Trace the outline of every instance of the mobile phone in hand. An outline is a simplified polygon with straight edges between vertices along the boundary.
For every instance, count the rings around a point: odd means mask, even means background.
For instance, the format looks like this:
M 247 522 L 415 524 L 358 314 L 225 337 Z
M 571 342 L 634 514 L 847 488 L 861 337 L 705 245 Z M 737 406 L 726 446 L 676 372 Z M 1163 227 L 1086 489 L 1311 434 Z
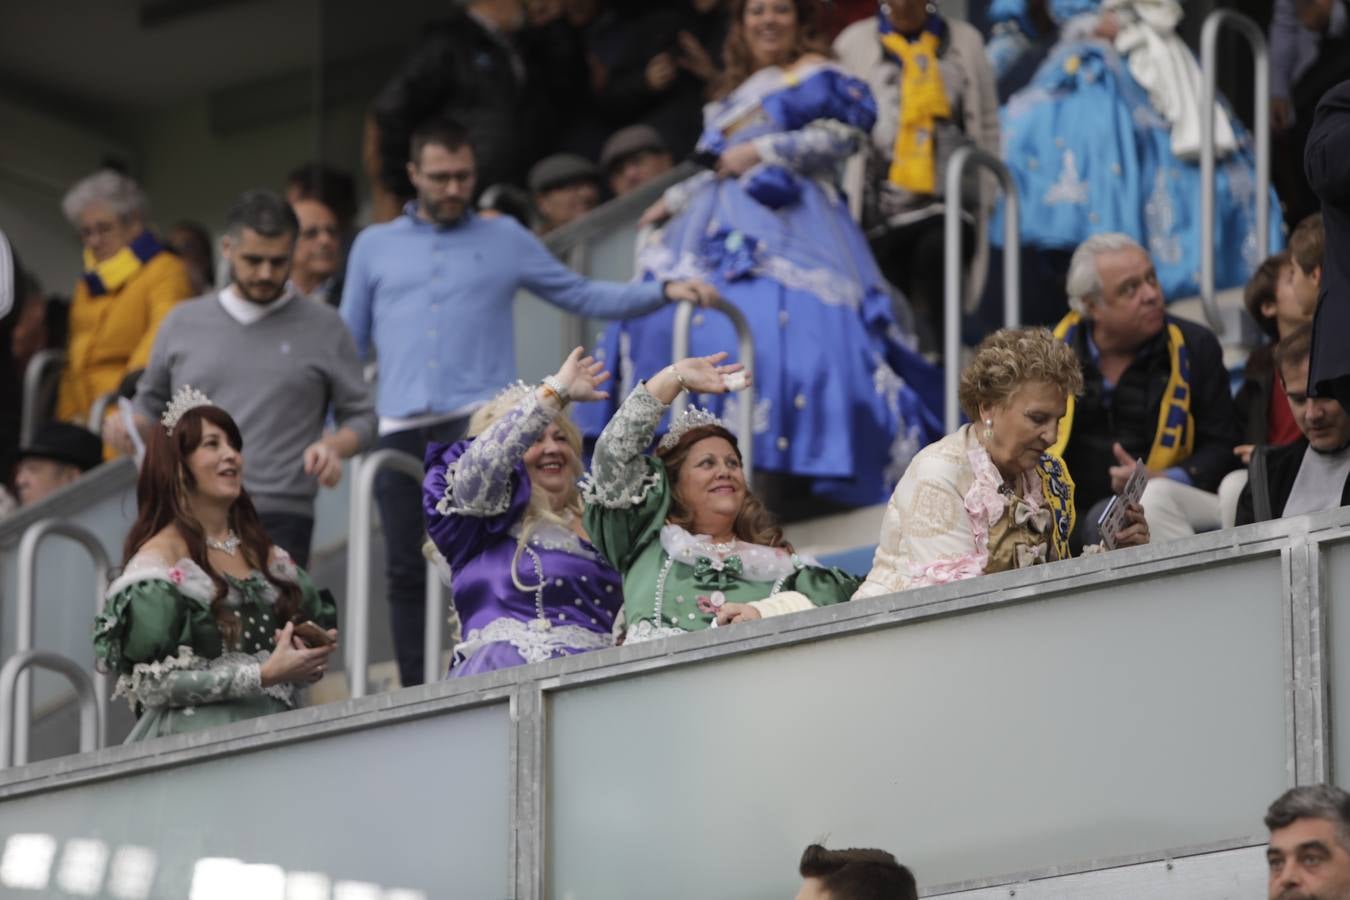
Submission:
M 336 643 L 335 639 L 325 630 L 312 621 L 293 624 L 293 634 L 303 642 L 312 648 L 332 645 Z

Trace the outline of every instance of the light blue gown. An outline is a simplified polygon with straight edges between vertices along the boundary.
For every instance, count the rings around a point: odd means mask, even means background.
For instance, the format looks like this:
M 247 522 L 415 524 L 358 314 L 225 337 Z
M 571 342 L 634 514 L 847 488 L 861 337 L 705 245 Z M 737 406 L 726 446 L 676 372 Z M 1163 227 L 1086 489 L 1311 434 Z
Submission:
M 1094 40 L 1064 40 L 1053 49 L 1028 86 L 1013 96 L 1002 111 L 1004 160 L 1014 176 L 1021 198 L 1021 236 L 1024 247 L 1071 250 L 1095 232 L 1124 232 L 1150 251 L 1166 298 L 1178 299 L 1198 294 L 1200 271 L 1200 172 L 1198 160 L 1181 160 L 1172 151 L 1170 126 L 1131 75 L 1125 61 L 1108 41 Z M 1250 137 L 1230 114 L 1240 148 L 1216 163 L 1215 271 L 1218 290 L 1245 284 L 1259 263 L 1255 219 L 1255 169 Z M 1272 253 L 1284 247 L 1279 214 L 1272 214 L 1269 246 Z M 1001 245 L 1003 206 L 1001 200 L 990 228 L 991 240 Z M 1271 210 L 1278 211 L 1278 200 L 1271 191 Z
M 727 147 L 753 140 L 764 162 L 739 178 L 719 178 L 707 170 L 670 189 L 666 203 L 678 210 L 664 226 L 640 239 L 638 261 L 643 278 L 663 280 L 694 277 L 708 280 L 748 317 L 755 340 L 754 461 L 756 468 L 809 477 L 815 494 L 848 504 L 884 503 L 912 454 L 940 435 L 940 375 L 910 348 L 912 339 L 895 324 L 889 291 L 837 185 L 840 164 L 852 154 L 875 120 L 875 104 L 867 86 L 828 62 L 786 70 L 770 68 L 759 71 L 725 99 L 707 105 L 699 153 L 712 160 Z M 626 397 L 632 385 L 670 363 L 673 309 L 669 307 L 644 317 L 610 325 L 596 350 L 618 377 L 612 398 Z M 690 352 L 700 356 L 724 349 L 736 357 L 737 344 L 730 321 L 714 311 L 696 313 Z M 613 401 L 579 408 L 577 418 L 588 436 L 596 437 L 615 409 Z M 694 397 L 694 402 L 718 411 L 732 423 L 740 395 Z

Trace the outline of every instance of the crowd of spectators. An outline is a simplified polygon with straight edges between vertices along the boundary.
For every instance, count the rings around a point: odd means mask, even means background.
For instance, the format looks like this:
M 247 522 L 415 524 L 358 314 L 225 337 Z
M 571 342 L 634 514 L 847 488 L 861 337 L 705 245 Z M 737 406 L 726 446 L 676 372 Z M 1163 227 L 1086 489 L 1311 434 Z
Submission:
M 6 389 L 4 459 L 22 504 L 36 503 L 113 454 L 142 457 L 138 524 L 100 626 L 100 656 L 144 709 L 174 705 L 180 686 L 138 675 L 179 650 L 172 629 L 213 632 L 173 666 L 229 716 L 158 716 L 141 737 L 279 709 L 321 668 L 323 638 L 276 631 L 333 617 L 307 576 L 316 492 L 339 482 L 343 460 L 378 446 L 426 459 L 423 485 L 389 472 L 376 479 L 395 652 L 403 685 L 422 681 L 426 539 L 449 566 L 466 635 L 455 650 L 452 677 L 703 629 L 1344 504 L 1350 485 L 1350 419 L 1335 392 L 1344 386 L 1345 179 L 1330 161 L 1350 153 L 1347 84 L 1328 90 L 1320 108 L 1298 98 L 1331 62 L 1346 11 L 1337 3 L 1320 26 L 1304 15 L 1291 101 L 1276 126 L 1307 125 L 1307 183 L 1324 208 L 1296 222 L 1287 250 L 1248 265 L 1242 249 L 1256 244 L 1245 208 L 1225 219 L 1226 277 L 1246 282 L 1246 307 L 1262 333 L 1235 404 L 1220 342 L 1208 328 L 1167 312 L 1168 286 L 1199 252 L 1190 230 L 1154 214 L 1194 183 L 1185 94 L 1161 89 L 1132 39 L 1175 50 L 1175 21 L 1128 2 L 1053 4 L 1015 20 L 1021 32 L 1053 26 L 1055 42 L 1012 47 L 1048 60 L 1003 112 L 1020 152 L 1012 166 L 1045 235 L 1059 229 L 1064 282 L 1039 285 L 1055 312 L 1045 323 L 989 335 L 964 362 L 959 399 L 969 424 L 943 434 L 933 355 L 943 338 L 943 211 L 956 203 L 965 229 L 964 307 L 979 302 L 997 205 L 985 178 L 971 177 L 947 197 L 945 169 L 960 146 L 1000 153 L 998 81 L 1018 71 L 972 28 L 914 0 L 887 0 L 850 24 L 811 0 L 621 2 L 474 0 L 428 33 L 373 103 L 368 145 L 378 221 L 358 230 L 354 179 L 320 164 L 301 165 L 272 190 L 246 190 L 225 214 L 219 271 L 207 228 L 183 221 L 158 238 L 144 192 L 127 174 L 102 170 L 72 186 L 62 207 L 85 247 L 52 422 L 19 446 L 16 389 Z M 637 279 L 624 285 L 589 281 L 556 260 L 539 238 L 664 175 L 691 153 L 699 172 L 666 188 L 641 218 Z M 795 551 L 774 515 L 799 498 L 837 505 L 887 504 L 872 571 L 845 574 Z M 578 348 L 543 385 L 515 387 L 512 298 L 522 288 L 573 314 L 616 320 L 593 352 Z M 16 375 L 48 338 L 41 292 L 0 238 L 0 332 L 5 366 Z M 1097 157 L 1138 177 L 1103 179 L 1045 123 L 1093 105 L 1125 112 L 1126 130 L 1153 148 L 1139 158 Z M 729 357 L 736 340 L 721 318 L 696 316 L 690 357 L 670 358 L 675 302 L 737 305 L 753 325 L 754 372 Z M 1233 210 L 1250 153 L 1234 119 L 1223 176 Z M 752 395 L 754 434 L 735 436 L 723 423 Z M 1036 86 L 1094 65 L 1101 78 L 1076 80 L 1052 97 Z M 233 618 L 259 597 L 286 614 Z M 750 492 L 741 459 L 749 441 L 761 481 Z M 685 391 L 700 405 L 671 421 L 666 410 Z M 263 651 L 283 645 L 298 654 L 269 667 Z M 1142 498 L 1107 509 L 1142 476 Z

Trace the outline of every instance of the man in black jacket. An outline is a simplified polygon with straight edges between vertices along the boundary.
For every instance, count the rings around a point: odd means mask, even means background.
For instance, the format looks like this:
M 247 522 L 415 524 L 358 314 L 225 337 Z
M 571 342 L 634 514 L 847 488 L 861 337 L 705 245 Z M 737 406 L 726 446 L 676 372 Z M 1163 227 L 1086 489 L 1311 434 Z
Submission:
M 1308 396 L 1309 358 L 1312 340 L 1312 327 L 1306 324 L 1281 340 L 1275 350 L 1275 361 L 1294 416 L 1303 437 L 1288 445 L 1271 448 L 1259 448 L 1253 453 L 1248 484 L 1239 499 L 1236 520 L 1239 525 L 1259 521 L 1322 511 L 1350 504 L 1350 413 L 1334 398 L 1315 398 Z
M 1221 521 L 1216 490 L 1222 477 L 1236 465 L 1233 451 L 1237 441 L 1233 405 L 1220 345 L 1211 331 L 1197 324 L 1168 316 L 1152 261 L 1146 251 L 1125 234 L 1095 234 L 1076 249 L 1071 261 L 1067 283 L 1071 312 L 1054 331 L 1074 349 L 1081 362 L 1086 387 L 1061 422 L 1060 437 L 1054 449 L 1062 455 L 1076 484 L 1076 545 L 1097 541 L 1096 522 L 1107 499 L 1124 488 L 1139 459 L 1148 467 L 1149 483 L 1142 500 L 1155 542 L 1219 528 Z
M 423 42 L 377 97 L 373 112 L 378 131 L 381 183 L 396 196 L 409 199 L 414 193 L 406 175 L 411 133 L 420 123 L 434 116 L 449 116 L 465 125 L 473 136 L 477 151 L 480 186 L 485 187 L 501 182 L 522 183 L 531 158 L 533 143 L 529 120 L 526 64 L 512 37 L 526 22 L 523 0 L 473 0 L 448 19 L 430 26 Z
M 1310 364 L 1309 395 L 1335 397 L 1344 405 L 1350 406 L 1350 354 L 1346 349 L 1346 335 L 1350 333 L 1350 81 L 1344 81 L 1327 91 L 1318 105 L 1305 156 L 1306 173 L 1313 189 L 1321 200 L 1325 235 L 1325 252 Z

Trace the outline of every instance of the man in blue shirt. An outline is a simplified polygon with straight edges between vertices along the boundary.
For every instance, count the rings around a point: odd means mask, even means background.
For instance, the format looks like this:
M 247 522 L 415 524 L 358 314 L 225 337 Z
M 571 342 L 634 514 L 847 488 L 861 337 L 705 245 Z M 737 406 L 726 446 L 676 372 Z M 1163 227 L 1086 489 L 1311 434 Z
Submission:
M 394 448 L 422 458 L 427 443 L 462 438 L 471 412 L 516 378 L 512 310 L 514 296 L 521 287 L 570 312 L 590 317 L 623 318 L 650 312 L 666 302 L 691 301 L 705 306 L 717 298 L 712 286 L 696 281 L 606 283 L 587 280 L 559 263 L 536 238 L 510 217 L 482 218 L 470 210 L 476 179 L 475 155 L 465 128 L 450 120 L 433 119 L 413 133 L 408 174 L 418 194 L 397 220 L 365 229 L 352 247 L 340 312 L 363 355 L 376 350 L 380 367 L 377 403 L 381 448 Z M 384 473 L 377 478 L 376 491 L 386 545 L 386 567 L 395 649 L 403 686 L 422 683 L 424 622 L 424 565 L 421 549 L 423 530 L 420 486 L 401 474 Z

